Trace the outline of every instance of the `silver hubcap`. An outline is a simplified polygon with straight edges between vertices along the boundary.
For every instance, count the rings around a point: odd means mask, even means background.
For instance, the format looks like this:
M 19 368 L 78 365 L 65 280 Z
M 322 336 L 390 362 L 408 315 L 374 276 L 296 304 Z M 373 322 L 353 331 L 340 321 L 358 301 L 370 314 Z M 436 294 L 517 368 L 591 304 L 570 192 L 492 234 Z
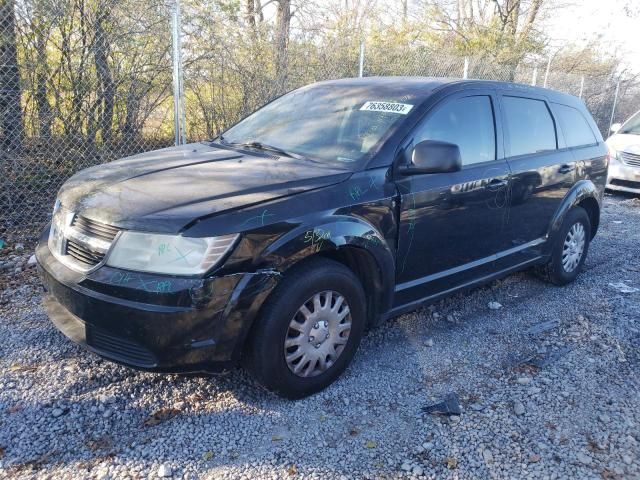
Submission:
M 562 256 L 562 263 L 564 270 L 568 273 L 572 272 L 578 266 L 583 254 L 585 243 L 585 231 L 583 225 L 580 223 L 575 223 L 568 232 L 564 242 Z
M 305 302 L 298 310 L 290 322 L 284 344 L 285 359 L 290 370 L 299 377 L 311 377 L 321 374 L 331 367 L 341 354 L 347 342 L 351 327 L 351 319 L 349 307 L 344 297 L 335 291 L 324 291 L 314 295 Z

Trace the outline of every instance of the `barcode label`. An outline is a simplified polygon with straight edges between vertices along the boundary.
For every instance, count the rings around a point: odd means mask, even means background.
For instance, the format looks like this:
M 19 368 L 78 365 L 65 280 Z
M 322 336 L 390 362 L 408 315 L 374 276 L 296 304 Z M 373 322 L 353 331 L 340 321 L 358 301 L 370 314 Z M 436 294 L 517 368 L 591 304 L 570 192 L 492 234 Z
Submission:
M 405 115 L 409 113 L 412 109 L 413 105 L 401 103 L 387 102 L 373 101 L 368 101 L 359 109 L 366 111 L 372 111 L 394 113 Z

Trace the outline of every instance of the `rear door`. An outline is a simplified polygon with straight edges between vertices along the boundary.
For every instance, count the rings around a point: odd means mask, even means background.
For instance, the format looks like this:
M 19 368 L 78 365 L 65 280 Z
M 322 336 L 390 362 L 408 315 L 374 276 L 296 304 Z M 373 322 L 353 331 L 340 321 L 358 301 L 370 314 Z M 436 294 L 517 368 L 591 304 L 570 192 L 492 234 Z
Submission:
M 546 98 L 533 94 L 522 95 L 509 93 L 500 94 L 500 107 L 505 137 L 505 154 L 512 173 L 509 188 L 511 198 L 508 225 L 506 234 L 510 239 L 514 254 L 501 258 L 499 266 L 503 267 L 520 264 L 538 256 L 551 220 L 562 200 L 575 181 L 576 162 L 570 150 L 565 144 Z
M 606 157 L 607 149 L 603 148 L 602 139 L 593 121 L 589 122 L 588 118 L 589 114 L 584 107 L 578 105 L 573 106 L 557 103 L 551 103 L 551 108 L 563 134 L 567 147 L 570 148 L 576 161 L 576 181 L 583 180 L 590 180 L 599 188 L 604 189 L 607 178 L 607 161 Z

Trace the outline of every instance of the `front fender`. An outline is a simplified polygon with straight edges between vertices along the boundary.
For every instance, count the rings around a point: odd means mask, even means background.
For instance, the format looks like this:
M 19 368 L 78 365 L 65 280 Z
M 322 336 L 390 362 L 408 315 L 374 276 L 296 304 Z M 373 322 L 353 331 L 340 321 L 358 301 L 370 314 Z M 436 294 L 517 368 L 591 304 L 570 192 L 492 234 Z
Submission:
M 393 250 L 384 237 L 375 227 L 363 219 L 349 216 L 331 216 L 312 225 L 300 225 L 285 234 L 267 247 L 263 254 L 269 264 L 276 265 L 279 271 L 283 271 L 304 258 L 319 253 L 338 249 L 348 246 L 360 248 L 368 251 L 377 262 L 380 269 L 392 279 L 394 278 L 394 259 Z
M 324 254 L 330 256 L 346 248 L 357 249 L 361 252 L 366 252 L 368 258 L 375 263 L 373 271 L 379 273 L 380 292 L 375 292 L 382 295 L 380 309 L 390 308 L 395 277 L 395 263 L 394 248 L 379 230 L 362 218 L 343 215 L 338 216 L 334 215 L 316 222 L 312 225 L 304 224 L 298 226 L 279 238 L 265 249 L 262 256 L 266 259 L 266 263 L 274 266 L 278 271 L 283 272 L 300 261 L 308 257 L 319 254 Z
M 565 216 L 570 209 L 578 205 L 585 200 L 591 198 L 595 200 L 600 208 L 602 200 L 602 193 L 591 180 L 580 180 L 571 188 L 562 201 L 551 220 L 547 236 L 547 238 L 553 240 L 560 229 L 564 220 Z

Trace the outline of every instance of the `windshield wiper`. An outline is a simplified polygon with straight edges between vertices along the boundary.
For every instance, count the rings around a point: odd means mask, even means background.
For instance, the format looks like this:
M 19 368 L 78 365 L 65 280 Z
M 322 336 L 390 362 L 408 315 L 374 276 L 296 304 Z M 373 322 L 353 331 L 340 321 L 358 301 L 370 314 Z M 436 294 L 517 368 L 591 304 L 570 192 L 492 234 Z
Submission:
M 225 140 L 223 136 L 219 136 L 219 140 L 225 145 L 241 147 L 247 147 L 256 149 L 260 150 L 271 151 L 278 154 L 297 159 L 306 160 L 306 157 L 290 151 L 274 146 L 257 141 L 243 142 L 229 142 Z

